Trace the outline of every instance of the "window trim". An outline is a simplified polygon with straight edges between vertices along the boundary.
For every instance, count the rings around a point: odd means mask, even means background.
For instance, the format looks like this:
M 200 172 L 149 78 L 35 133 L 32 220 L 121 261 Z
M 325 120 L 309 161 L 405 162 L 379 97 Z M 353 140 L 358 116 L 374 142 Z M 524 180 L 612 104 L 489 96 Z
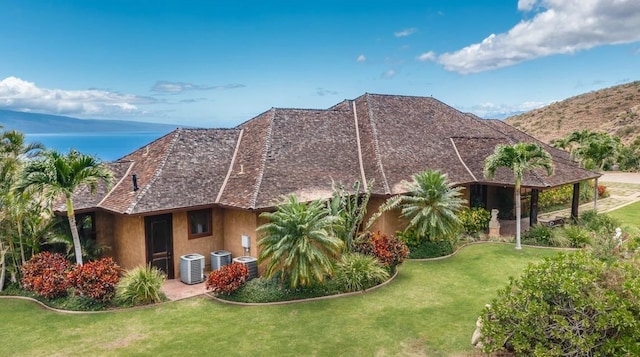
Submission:
M 187 227 L 188 239 L 193 239 L 212 236 L 212 211 L 211 207 L 206 209 L 192 210 L 187 212 Z M 199 213 L 205 213 L 207 218 L 207 223 L 206 230 L 200 233 L 192 233 L 191 226 L 192 214 L 197 214 Z

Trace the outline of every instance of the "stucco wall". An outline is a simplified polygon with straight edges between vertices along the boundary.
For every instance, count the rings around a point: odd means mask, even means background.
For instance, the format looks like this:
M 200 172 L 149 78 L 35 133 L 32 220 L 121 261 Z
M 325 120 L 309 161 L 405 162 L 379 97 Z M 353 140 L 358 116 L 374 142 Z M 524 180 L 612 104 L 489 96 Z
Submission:
M 258 214 L 254 212 L 248 211 L 229 209 L 225 209 L 223 215 L 224 237 L 224 249 L 231 252 L 233 258 L 240 256 L 247 255 L 254 257 L 258 257 L 257 239 L 256 230 L 258 223 Z M 241 244 L 241 235 L 246 235 L 250 237 L 250 252 L 247 254 Z
M 405 220 L 400 217 L 400 209 L 396 209 L 384 212 L 384 213 L 378 217 L 371 227 L 369 231 L 380 231 L 389 235 L 395 235 L 397 231 L 404 230 L 407 224 Z M 367 208 L 367 214 L 363 222 L 365 226 L 372 216 L 377 213 L 380 206 L 387 200 L 382 198 L 372 198 L 369 199 L 369 204 Z
M 114 243 L 112 247 L 113 257 L 120 266 L 125 269 L 131 269 L 137 266 L 146 265 L 146 248 L 144 224 L 144 217 L 138 216 L 113 215 L 113 231 Z
M 173 238 L 174 270 L 176 279 L 180 279 L 180 257 L 187 254 L 196 253 L 203 255 L 205 258 L 205 270 L 210 270 L 210 253 L 213 251 L 223 249 L 223 229 L 220 209 L 212 209 L 212 234 L 208 236 L 190 239 L 188 237 L 188 220 L 186 211 L 178 212 L 174 212 L 172 221 L 173 231 Z

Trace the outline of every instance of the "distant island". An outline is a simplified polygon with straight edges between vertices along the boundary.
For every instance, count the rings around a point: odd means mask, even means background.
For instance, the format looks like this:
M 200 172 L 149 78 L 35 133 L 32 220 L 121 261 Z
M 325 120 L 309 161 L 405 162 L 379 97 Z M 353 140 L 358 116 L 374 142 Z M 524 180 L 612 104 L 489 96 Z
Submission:
M 184 127 L 179 125 L 151 123 L 121 120 L 87 119 L 80 119 L 72 117 L 5 110 L 0 110 L 0 124 L 4 130 L 17 130 L 27 134 L 46 134 L 69 133 L 75 133 L 138 132 L 167 132 L 179 127 Z

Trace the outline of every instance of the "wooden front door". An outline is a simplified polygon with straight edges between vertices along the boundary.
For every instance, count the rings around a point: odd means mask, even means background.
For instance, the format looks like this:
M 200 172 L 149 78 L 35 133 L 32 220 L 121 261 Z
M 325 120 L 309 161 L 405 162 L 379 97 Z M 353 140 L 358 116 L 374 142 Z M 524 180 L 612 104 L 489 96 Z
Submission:
M 145 229 L 147 252 L 147 263 L 161 270 L 166 274 L 168 279 L 174 279 L 173 249 L 172 244 L 172 214 L 165 214 L 163 215 L 151 216 L 145 217 Z

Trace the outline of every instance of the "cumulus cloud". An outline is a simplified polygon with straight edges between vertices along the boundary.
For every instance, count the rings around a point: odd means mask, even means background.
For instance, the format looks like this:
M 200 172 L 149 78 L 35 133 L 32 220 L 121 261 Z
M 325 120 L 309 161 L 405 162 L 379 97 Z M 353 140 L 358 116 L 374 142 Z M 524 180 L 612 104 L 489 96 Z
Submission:
M 528 101 L 516 105 L 498 104 L 488 102 L 479 104 L 466 108 L 460 108 L 464 111 L 470 112 L 482 118 L 487 118 L 502 119 L 507 117 L 539 108 L 549 103 L 547 103 L 532 101 Z
M 411 35 L 417 32 L 417 28 L 407 28 L 400 31 L 394 33 L 394 36 L 397 37 L 406 37 Z
M 77 90 L 69 90 L 40 88 L 35 83 L 26 81 L 16 77 L 11 76 L 0 81 L 0 108 L 19 111 L 26 111 L 53 114 L 57 114 L 83 116 L 104 117 L 120 115 L 136 115 L 145 113 L 137 106 L 143 104 L 153 104 L 158 102 L 156 99 L 128 94 L 122 94 L 99 89 Z
M 221 85 L 213 86 L 199 85 L 190 83 L 182 82 L 157 81 L 150 90 L 157 93 L 170 94 L 178 94 L 182 93 L 186 91 L 195 91 L 218 90 L 227 90 L 241 88 L 245 87 L 245 85 L 236 83 Z
M 365 62 L 367 60 L 365 55 L 364 54 L 360 54 L 356 59 L 357 62 Z
M 418 60 L 423 62 L 430 61 L 435 61 L 436 59 L 436 55 L 433 51 L 429 51 L 418 56 L 417 58 Z
M 457 51 L 440 55 L 437 60 L 447 70 L 465 74 L 497 69 L 537 58 L 558 54 L 569 54 L 603 45 L 622 44 L 640 41 L 640 1 L 636 0 L 518 0 L 518 11 L 534 14 L 532 18 L 521 21 L 506 33 L 492 34 L 479 43 L 472 44 Z

